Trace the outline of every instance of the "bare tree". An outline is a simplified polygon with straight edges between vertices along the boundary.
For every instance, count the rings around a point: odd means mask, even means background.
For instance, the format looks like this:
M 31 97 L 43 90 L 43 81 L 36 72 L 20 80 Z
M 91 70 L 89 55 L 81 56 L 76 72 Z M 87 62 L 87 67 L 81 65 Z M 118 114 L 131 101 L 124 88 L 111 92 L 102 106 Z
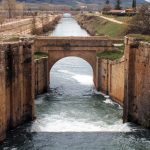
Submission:
M 110 4 L 110 1 L 108 0 L 106 0 L 105 4 L 108 5 Z
M 40 17 L 40 21 L 42 26 L 42 30 L 44 31 L 44 25 L 45 17 L 43 13 L 42 14 Z
M 147 4 L 146 6 L 146 4 L 142 6 L 139 10 L 138 14 L 134 17 L 133 18 L 130 23 L 128 30 L 128 33 L 134 33 L 145 34 L 150 35 L 150 5 Z
M 3 0 L 2 3 L 3 3 L 3 7 L 8 13 L 8 17 L 11 18 L 13 17 L 16 7 L 16 0 Z
M 0 16 L 0 24 L 2 29 L 2 26 L 5 21 L 5 17 L 4 16 Z
M 32 21 L 31 32 L 34 36 L 35 35 L 37 31 L 36 22 L 36 15 L 34 13 L 32 16 Z

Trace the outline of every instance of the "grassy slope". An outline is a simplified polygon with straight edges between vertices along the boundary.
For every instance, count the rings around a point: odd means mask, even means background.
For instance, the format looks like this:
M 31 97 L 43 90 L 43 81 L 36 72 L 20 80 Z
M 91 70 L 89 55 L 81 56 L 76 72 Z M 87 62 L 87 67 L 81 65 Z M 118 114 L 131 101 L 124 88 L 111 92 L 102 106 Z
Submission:
M 132 37 L 138 40 L 149 42 L 150 42 L 150 36 L 149 35 L 135 34 L 129 34 L 128 36 Z
M 105 35 L 115 38 L 120 38 L 121 37 L 122 39 L 125 34 L 124 32 L 126 28 L 126 25 L 122 25 L 108 21 L 107 20 L 105 24 L 102 24 L 101 22 L 101 26 L 99 25 L 96 29 L 97 36 L 98 35 L 102 35 L 100 34 Z
M 115 60 L 121 58 L 123 56 L 123 52 L 119 51 L 106 51 L 99 53 L 96 55 L 100 58 L 104 59 Z
M 127 27 L 127 25 L 122 24 L 118 24 L 104 19 L 97 16 L 91 15 L 81 15 L 76 17 L 79 22 L 83 27 L 84 28 L 88 30 L 92 35 L 104 35 L 114 38 L 123 38 L 125 36 L 125 32 Z

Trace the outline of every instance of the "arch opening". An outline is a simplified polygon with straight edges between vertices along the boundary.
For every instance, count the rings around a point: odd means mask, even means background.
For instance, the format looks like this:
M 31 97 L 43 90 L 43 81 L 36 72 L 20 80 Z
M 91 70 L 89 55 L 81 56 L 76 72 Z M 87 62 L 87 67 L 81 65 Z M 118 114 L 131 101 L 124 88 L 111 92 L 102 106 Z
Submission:
M 89 62 L 88 62 L 82 58 L 74 56 L 69 56 L 60 59 L 54 63 L 54 64 L 51 68 L 49 74 L 49 82 L 50 82 L 49 86 L 51 89 L 55 89 L 59 90 L 59 93 L 63 92 L 64 93 L 70 94 L 81 93 L 84 91 L 89 90 L 93 90 L 94 88 L 94 81 L 93 83 L 94 75 L 93 69 Z

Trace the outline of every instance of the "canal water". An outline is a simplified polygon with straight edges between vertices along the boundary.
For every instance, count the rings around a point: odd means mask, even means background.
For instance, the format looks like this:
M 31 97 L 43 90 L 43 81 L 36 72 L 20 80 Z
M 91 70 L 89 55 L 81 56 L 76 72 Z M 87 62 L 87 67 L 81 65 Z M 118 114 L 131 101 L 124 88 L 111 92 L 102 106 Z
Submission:
M 87 62 L 80 58 L 74 57 L 68 57 L 59 61 L 55 64 L 50 72 L 50 81 L 51 83 L 49 92 L 43 95 L 38 96 L 36 100 L 36 111 L 37 119 L 34 121 L 21 126 L 16 129 L 9 132 L 7 138 L 0 147 L 3 150 L 150 150 L 150 134 L 149 130 L 145 130 L 140 127 L 130 123 L 122 124 L 122 107 L 115 103 L 107 96 L 95 91 L 93 83 L 93 71 L 91 67 Z M 74 19 L 67 13 L 59 22 L 51 36 L 89 36 L 86 31 L 82 29 Z

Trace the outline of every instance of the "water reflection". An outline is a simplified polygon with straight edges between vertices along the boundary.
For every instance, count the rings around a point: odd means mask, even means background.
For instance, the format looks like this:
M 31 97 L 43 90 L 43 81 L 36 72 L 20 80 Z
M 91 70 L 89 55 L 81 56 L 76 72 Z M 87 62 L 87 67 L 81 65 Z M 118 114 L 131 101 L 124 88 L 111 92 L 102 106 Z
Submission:
M 64 14 L 64 16 L 59 22 L 55 29 L 51 34 L 51 36 L 89 36 L 89 35 L 85 30 L 81 28 L 75 19 L 69 14 Z

